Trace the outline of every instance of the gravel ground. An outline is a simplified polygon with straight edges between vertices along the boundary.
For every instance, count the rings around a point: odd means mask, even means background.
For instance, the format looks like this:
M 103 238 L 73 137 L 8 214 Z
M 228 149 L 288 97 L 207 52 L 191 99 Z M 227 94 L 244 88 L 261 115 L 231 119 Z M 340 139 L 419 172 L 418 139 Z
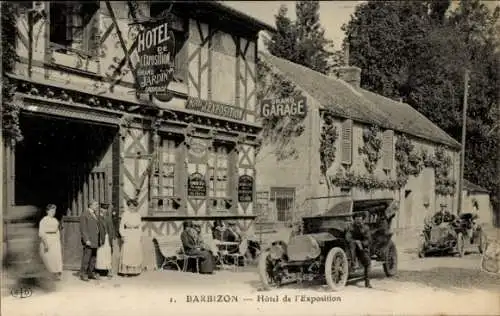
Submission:
M 236 271 L 228 270 L 218 271 L 213 275 L 201 275 L 171 271 L 158 271 L 146 272 L 137 277 L 129 278 L 116 277 L 111 280 L 103 279 L 99 281 L 81 282 L 72 272 L 66 271 L 55 292 L 47 293 L 34 289 L 32 297 L 21 299 L 12 297 L 5 285 L 2 292 L 2 315 L 23 316 L 93 315 L 120 316 L 184 314 L 189 315 L 306 315 L 416 314 L 423 315 L 450 314 L 473 315 L 500 315 L 500 276 L 480 272 L 480 255 L 473 250 L 463 258 L 451 256 L 434 256 L 420 259 L 416 256 L 415 238 L 398 236 L 396 240 L 399 251 L 399 271 L 397 277 L 385 278 L 381 267 L 375 267 L 372 272 L 374 289 L 364 289 L 362 282 L 350 282 L 341 292 L 331 292 L 323 285 L 292 285 L 271 291 L 259 291 L 260 284 L 255 267 L 240 268 Z M 222 303 L 218 302 L 204 303 L 188 302 L 187 295 L 222 295 L 236 296 L 239 301 Z M 498 238 L 499 230 L 488 232 L 489 237 Z M 3 285 L 9 284 L 9 280 L 3 279 Z M 279 302 L 269 302 L 275 299 Z
M 384 278 L 381 266 L 373 269 L 373 289 L 365 289 L 360 282 L 351 282 L 341 292 L 333 293 L 321 285 L 291 285 L 274 291 L 261 291 L 255 267 L 248 267 L 233 271 L 219 271 L 214 275 L 201 275 L 171 271 L 161 271 L 145 272 L 139 277 L 106 279 L 86 283 L 79 281 L 73 273 L 67 271 L 56 292 L 44 293 L 35 290 L 31 298 L 19 299 L 8 296 L 3 298 L 2 311 L 3 315 L 25 316 L 92 315 L 120 316 L 146 314 L 153 315 L 177 314 L 181 312 L 190 315 L 303 315 L 307 314 L 322 315 L 342 314 L 346 315 L 375 314 L 436 314 L 499 315 L 500 311 L 498 300 L 500 293 L 500 277 L 487 274 L 479 270 L 479 254 L 470 254 L 463 258 L 453 257 L 432 257 L 420 259 L 410 253 L 405 253 L 400 256 L 398 277 Z M 186 295 L 221 295 L 237 296 L 238 302 L 218 303 L 188 303 Z M 278 302 L 261 302 L 263 298 L 272 299 L 277 297 Z M 292 302 L 283 302 L 288 296 Z M 327 301 L 311 301 L 320 298 Z

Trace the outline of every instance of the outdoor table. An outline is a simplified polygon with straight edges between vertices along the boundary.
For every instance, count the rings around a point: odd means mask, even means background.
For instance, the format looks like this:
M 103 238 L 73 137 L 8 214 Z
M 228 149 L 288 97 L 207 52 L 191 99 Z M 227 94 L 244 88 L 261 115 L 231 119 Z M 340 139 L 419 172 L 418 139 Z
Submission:
M 221 241 L 215 240 L 215 242 L 216 246 L 220 249 L 219 251 L 219 255 L 221 258 L 221 262 L 224 263 L 225 256 L 229 254 L 228 249 L 230 247 L 238 247 L 240 243 L 241 242 L 233 242 Z

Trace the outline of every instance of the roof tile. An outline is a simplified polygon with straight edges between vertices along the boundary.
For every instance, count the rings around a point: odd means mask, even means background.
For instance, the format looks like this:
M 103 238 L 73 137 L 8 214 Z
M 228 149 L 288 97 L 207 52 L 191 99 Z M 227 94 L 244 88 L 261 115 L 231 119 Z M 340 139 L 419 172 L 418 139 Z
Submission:
M 372 124 L 402 132 L 424 139 L 456 148 L 461 148 L 459 143 L 423 115 L 406 103 L 398 102 L 372 92 L 362 89 L 357 89 L 342 80 L 322 74 L 306 67 L 272 55 L 260 52 L 261 56 L 288 78 L 318 101 L 323 108 L 327 109 L 337 116 L 368 124 Z

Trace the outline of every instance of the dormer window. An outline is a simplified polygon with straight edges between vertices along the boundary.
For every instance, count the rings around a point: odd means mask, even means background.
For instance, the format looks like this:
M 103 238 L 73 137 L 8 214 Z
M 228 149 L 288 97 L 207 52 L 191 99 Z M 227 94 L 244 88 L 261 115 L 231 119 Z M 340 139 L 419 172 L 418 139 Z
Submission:
M 50 42 L 53 50 L 57 52 L 64 53 L 72 52 L 82 54 L 86 56 L 97 56 L 98 43 L 96 41 L 96 34 L 98 34 L 98 27 L 97 14 L 99 7 L 99 1 L 89 1 L 87 2 L 54 2 L 50 3 Z

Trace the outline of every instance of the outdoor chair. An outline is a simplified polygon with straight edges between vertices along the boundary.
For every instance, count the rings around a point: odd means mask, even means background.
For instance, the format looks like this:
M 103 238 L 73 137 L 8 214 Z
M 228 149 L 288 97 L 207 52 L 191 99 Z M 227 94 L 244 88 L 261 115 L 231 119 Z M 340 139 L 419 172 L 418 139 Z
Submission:
M 163 238 L 153 238 L 153 242 L 157 255 L 162 258 L 162 262 L 159 268 L 161 270 L 169 264 L 174 264 L 179 272 L 181 270 L 177 262 L 178 258 L 179 246 L 179 242 L 171 239 L 171 238 L 167 239 Z
M 240 258 L 241 259 L 243 259 L 243 266 L 246 266 L 246 253 L 248 249 L 248 241 L 245 237 L 240 243 L 238 248 L 238 252 L 234 253 L 227 254 L 228 257 L 233 259 L 234 265 L 234 269 L 237 270 L 238 268 Z
M 194 259 L 195 260 L 196 268 L 196 273 L 199 273 L 199 262 L 201 258 L 199 255 L 188 255 L 185 250 L 183 244 L 181 248 L 182 250 L 182 252 L 179 258 L 179 259 L 183 260 L 183 272 L 187 272 L 189 261 L 190 259 Z

